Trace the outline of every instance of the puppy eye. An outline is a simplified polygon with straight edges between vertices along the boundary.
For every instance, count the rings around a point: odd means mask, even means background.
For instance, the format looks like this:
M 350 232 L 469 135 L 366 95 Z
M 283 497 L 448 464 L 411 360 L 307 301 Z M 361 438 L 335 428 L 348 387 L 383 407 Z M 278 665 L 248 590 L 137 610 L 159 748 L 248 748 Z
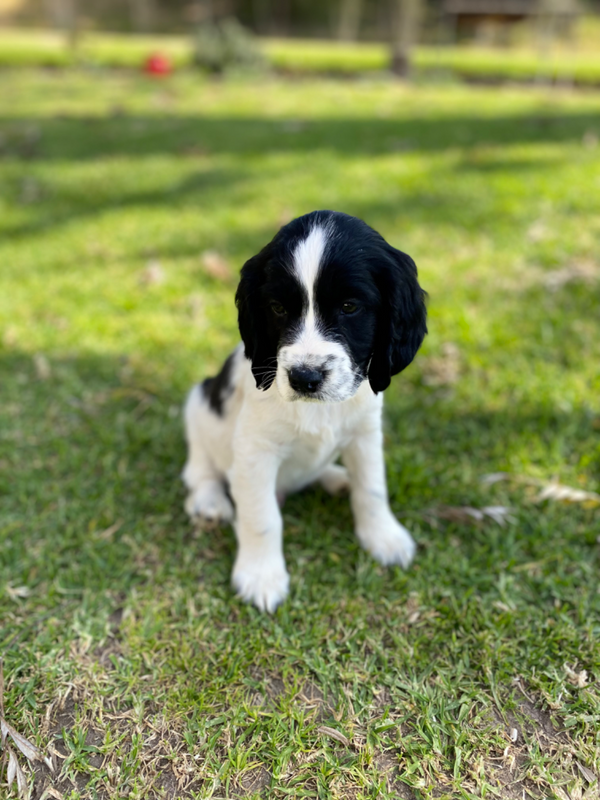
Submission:
M 273 302 L 269 305 L 274 314 L 279 317 L 284 317 L 287 313 L 286 309 L 278 302 Z
M 354 314 L 358 309 L 357 304 L 352 302 L 347 301 L 342 304 L 341 309 L 343 314 L 349 315 Z

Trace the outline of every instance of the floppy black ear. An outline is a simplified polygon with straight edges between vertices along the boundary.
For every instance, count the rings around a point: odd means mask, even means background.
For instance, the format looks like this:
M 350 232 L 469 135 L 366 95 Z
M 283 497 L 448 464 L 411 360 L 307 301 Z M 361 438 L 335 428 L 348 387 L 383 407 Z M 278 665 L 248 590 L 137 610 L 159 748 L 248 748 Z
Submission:
M 409 256 L 385 243 L 384 251 L 377 267 L 375 278 L 381 297 L 381 306 L 373 353 L 368 372 L 369 383 L 375 393 L 385 390 L 388 386 L 392 376 L 402 371 L 411 363 L 427 332 L 426 322 L 425 291 L 418 285 L 416 264 Z
M 238 311 L 238 323 L 241 337 L 245 347 L 245 355 L 252 363 L 252 370 L 258 389 L 267 390 L 273 382 L 276 370 L 277 341 L 270 331 L 263 303 L 262 288 L 266 279 L 265 270 L 270 254 L 270 246 L 267 246 L 257 255 L 248 260 L 243 266 L 235 300 Z

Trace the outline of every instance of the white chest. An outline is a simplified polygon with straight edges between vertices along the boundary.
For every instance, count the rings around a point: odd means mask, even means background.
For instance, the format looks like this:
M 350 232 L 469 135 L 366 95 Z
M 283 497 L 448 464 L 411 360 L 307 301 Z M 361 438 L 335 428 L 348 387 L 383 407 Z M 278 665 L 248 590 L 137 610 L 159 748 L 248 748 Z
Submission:
M 349 443 L 356 431 L 369 413 L 379 414 L 379 408 L 372 405 L 371 398 L 366 395 L 362 403 L 360 397 L 347 403 L 326 404 L 292 403 L 286 404 L 287 418 L 284 424 L 286 431 L 282 438 L 285 442 L 282 452 L 282 459 L 277 482 L 278 491 L 286 493 L 296 491 L 315 481 L 329 464 L 335 461 L 343 450 Z
M 278 491 L 288 493 L 296 491 L 317 480 L 327 465 L 334 462 L 351 437 L 339 430 L 324 431 L 319 435 L 305 434 L 292 441 L 286 449 L 286 456 L 282 462 L 278 473 L 277 486 Z

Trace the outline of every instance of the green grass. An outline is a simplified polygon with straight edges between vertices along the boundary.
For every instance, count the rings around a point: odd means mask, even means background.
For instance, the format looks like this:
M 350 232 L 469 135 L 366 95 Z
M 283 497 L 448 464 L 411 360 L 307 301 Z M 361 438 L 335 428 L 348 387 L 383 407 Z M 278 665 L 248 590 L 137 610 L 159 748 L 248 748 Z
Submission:
M 415 49 L 413 64 L 414 74 L 417 78 L 441 78 L 448 76 L 469 80 L 492 81 L 559 81 L 587 85 L 598 85 L 600 81 L 600 57 L 597 49 L 562 48 L 551 52 L 547 58 L 541 59 L 539 53 L 529 45 L 516 48 L 496 48 L 488 46 L 421 46 Z M 263 47 L 271 64 L 281 70 L 293 73 L 309 73 L 352 74 L 388 70 L 390 56 L 387 44 L 364 44 L 317 41 L 283 40 L 265 40 Z
M 406 87 L 382 80 L 354 82 L 204 80 L 185 72 L 158 84 L 134 74 L 4 71 L 0 118 L 0 493 L 0 652 L 4 658 L 6 719 L 23 735 L 56 752 L 57 774 L 36 773 L 36 798 L 48 782 L 69 798 L 229 797 L 366 798 L 594 797 L 600 772 L 599 513 L 598 505 L 535 501 L 538 489 L 518 482 L 481 483 L 482 475 L 499 471 L 594 491 L 600 490 L 600 200 L 599 97 L 592 94 L 518 90 Z M 387 460 L 392 506 L 420 544 L 416 562 L 408 571 L 380 568 L 355 543 L 348 502 L 313 490 L 289 499 L 284 511 L 291 596 L 271 618 L 237 601 L 228 586 L 235 546 L 232 531 L 194 532 L 183 512 L 181 402 L 192 382 L 216 369 L 237 339 L 234 305 L 235 272 L 287 219 L 316 208 L 334 208 L 361 216 L 415 259 L 429 296 L 430 334 L 415 362 L 386 392 Z M 514 519 L 505 526 L 442 521 L 435 509 L 446 506 L 510 505 Z M 202 253 L 214 250 L 231 265 L 232 277 L 211 275 Z
M 442 79 L 449 77 L 485 81 L 519 81 L 558 82 L 597 86 L 600 82 L 600 65 L 598 24 L 590 27 L 593 38 L 585 38 L 589 24 L 570 46 L 556 45 L 543 60 L 529 39 L 512 48 L 497 48 L 486 46 L 422 46 L 416 49 L 414 57 L 415 77 Z M 65 67 L 75 62 L 93 67 L 139 68 L 150 53 L 158 50 L 170 56 L 176 68 L 190 66 L 192 58 L 191 38 L 178 36 L 137 36 L 101 33 L 84 33 L 75 55 L 65 45 L 65 38 L 56 33 L 26 30 L 0 30 L 0 66 L 42 66 Z M 348 43 L 320 40 L 266 39 L 261 42 L 268 65 L 284 73 L 311 75 L 317 73 L 348 75 L 387 71 L 389 67 L 389 46 L 379 43 Z

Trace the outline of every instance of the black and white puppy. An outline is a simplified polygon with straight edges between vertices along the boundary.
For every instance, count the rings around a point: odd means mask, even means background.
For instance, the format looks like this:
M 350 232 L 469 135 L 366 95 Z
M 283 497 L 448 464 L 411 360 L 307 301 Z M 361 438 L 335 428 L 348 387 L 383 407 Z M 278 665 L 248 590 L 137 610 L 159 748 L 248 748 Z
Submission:
M 363 221 L 339 212 L 315 211 L 286 224 L 263 250 L 244 264 L 236 297 L 242 343 L 227 359 L 220 374 L 191 389 L 185 408 L 185 425 L 189 451 L 182 477 L 189 491 L 185 509 L 193 517 L 213 522 L 234 522 L 238 545 L 232 583 L 240 597 L 271 613 L 287 596 L 289 579 L 283 554 L 281 503 L 285 496 L 317 481 L 332 494 L 349 488 L 356 533 L 362 546 L 383 564 L 410 565 L 416 547 L 408 531 L 397 521 L 389 508 L 382 443 L 382 394 L 392 377 L 411 363 L 426 333 L 425 293 L 418 284 L 416 266 L 409 256 L 395 249 Z M 340 455 L 344 467 L 335 463 Z

